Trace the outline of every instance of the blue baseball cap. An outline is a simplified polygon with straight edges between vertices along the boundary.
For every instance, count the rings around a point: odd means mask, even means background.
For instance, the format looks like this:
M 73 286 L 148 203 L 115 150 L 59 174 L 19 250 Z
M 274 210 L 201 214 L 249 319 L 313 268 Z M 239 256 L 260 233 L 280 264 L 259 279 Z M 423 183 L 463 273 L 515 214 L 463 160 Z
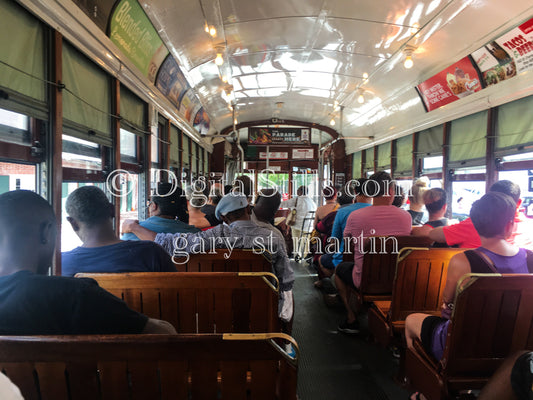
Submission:
M 233 211 L 248 207 L 248 202 L 246 196 L 239 193 L 235 193 L 230 192 L 230 193 L 224 196 L 220 201 L 217 206 L 215 211 L 215 215 L 217 219 L 222 220 L 221 216 Z

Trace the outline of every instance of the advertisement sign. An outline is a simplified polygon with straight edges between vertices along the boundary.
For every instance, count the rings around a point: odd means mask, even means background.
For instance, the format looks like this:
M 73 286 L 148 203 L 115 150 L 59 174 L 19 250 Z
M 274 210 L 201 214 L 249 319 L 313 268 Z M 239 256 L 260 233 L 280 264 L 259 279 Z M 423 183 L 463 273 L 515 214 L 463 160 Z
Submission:
M 201 135 L 205 135 L 208 133 L 210 126 L 210 120 L 208 116 L 203 107 L 197 112 L 193 122 L 193 126 Z
M 159 36 L 139 4 L 136 0 L 121 0 L 115 9 L 110 21 L 110 25 L 109 36 L 111 40 L 137 67 L 152 83 L 154 82 L 158 69 L 169 52 L 164 45 Z
M 465 57 L 416 87 L 422 99 L 427 111 L 433 110 L 476 92 L 482 89 L 481 82 L 477 72 L 469 57 Z
M 269 152 L 269 160 L 273 160 L 288 159 L 288 152 Z M 259 159 L 264 160 L 266 160 L 267 156 L 266 158 L 267 153 L 265 152 L 260 152 L 259 155 Z
M 314 159 L 314 150 L 312 149 L 292 149 L 292 159 Z
M 175 59 L 169 54 L 161 66 L 157 78 L 156 85 L 161 92 L 178 108 L 179 108 L 182 99 L 185 94 L 190 88 Z
M 513 77 L 518 73 L 524 71 L 533 69 L 533 18 L 523 24 L 511 30 L 507 33 L 474 52 L 472 56 L 483 76 L 482 77 L 486 86 L 497 84 L 499 82 Z
M 280 144 L 284 145 L 289 144 L 310 144 L 310 128 L 249 128 L 248 133 L 248 144 L 260 144 L 265 145 Z

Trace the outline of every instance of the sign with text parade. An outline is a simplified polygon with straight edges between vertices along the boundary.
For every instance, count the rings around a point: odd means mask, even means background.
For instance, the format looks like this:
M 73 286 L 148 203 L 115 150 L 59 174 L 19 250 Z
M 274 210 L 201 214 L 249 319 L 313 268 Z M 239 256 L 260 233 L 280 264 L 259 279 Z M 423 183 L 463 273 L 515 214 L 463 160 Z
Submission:
M 293 144 L 299 145 L 306 144 L 310 144 L 310 128 L 249 128 L 248 133 L 248 144 L 265 145 L 274 145 L 278 144 L 282 145 Z
M 477 72 L 469 57 L 465 57 L 424 82 L 418 85 L 417 89 L 428 112 L 438 108 L 474 93 L 482 89 L 481 82 Z
M 482 74 L 482 77 L 486 86 L 493 85 L 513 77 L 524 71 L 533 69 L 533 18 L 510 31 L 499 38 L 487 44 L 473 53 L 472 56 Z
M 168 51 L 155 29 L 139 4 L 136 0 L 121 0 L 117 5 L 110 21 L 109 36 L 111 40 L 139 69 L 143 75 L 147 77 L 153 84 L 158 70 L 168 53 Z

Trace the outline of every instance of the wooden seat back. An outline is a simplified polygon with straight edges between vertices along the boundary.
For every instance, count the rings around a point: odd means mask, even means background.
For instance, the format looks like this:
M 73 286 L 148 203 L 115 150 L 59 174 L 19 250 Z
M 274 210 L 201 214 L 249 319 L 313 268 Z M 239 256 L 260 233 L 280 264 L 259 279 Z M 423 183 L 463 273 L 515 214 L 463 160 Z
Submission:
M 261 254 L 256 254 L 250 249 L 214 249 L 204 252 L 207 254 L 189 254 L 188 257 L 173 257 L 173 261 L 178 272 L 272 272 L 272 263 L 267 257 Z
M 390 322 L 403 321 L 409 314 L 419 312 L 436 315 L 440 315 L 442 302 L 442 294 L 446 283 L 449 260 L 456 254 L 461 253 L 466 249 L 448 248 L 413 248 L 407 247 L 402 249 L 398 255 L 396 274 L 393 285 L 392 298 L 389 318 Z
M 412 236 L 375 236 L 366 238 L 364 246 L 364 253 L 361 280 L 359 290 L 363 297 L 363 301 L 371 301 L 373 295 L 391 295 L 392 291 L 392 286 L 396 269 L 396 262 L 399 251 L 405 247 L 428 247 L 432 242 L 429 238 Z M 354 247 L 359 245 L 353 240 L 348 240 L 349 245 L 348 248 L 349 255 L 345 255 L 349 261 L 353 261 L 353 251 Z
M 441 399 L 455 397 L 460 390 L 480 389 L 486 382 L 507 356 L 518 350 L 533 350 L 533 275 L 527 274 L 468 274 L 463 277 L 458 284 L 451 323 L 449 327 L 443 358 L 438 362 L 425 352 L 418 340 L 414 344 L 414 349 L 408 349 L 406 353 L 406 375 L 414 387 L 430 399 Z
M 241 333 L 258 332 L 279 332 L 278 305 L 279 296 L 277 279 L 272 273 L 222 273 L 218 272 L 182 273 L 171 273 L 128 273 L 106 274 L 77 274 L 76 277 L 89 277 L 95 279 L 100 286 L 126 302 L 129 307 L 150 317 L 168 321 L 175 327 L 178 333 L 196 333 L 237 332 Z
M 296 399 L 297 367 L 298 356 L 291 358 L 276 343 L 282 339 L 290 340 L 298 353 L 296 344 L 290 336 L 282 334 L 240 335 L 203 334 L 194 335 L 32 336 L 0 336 L 0 368 L 20 389 L 25 400 L 110 399 L 114 400 L 157 399 Z

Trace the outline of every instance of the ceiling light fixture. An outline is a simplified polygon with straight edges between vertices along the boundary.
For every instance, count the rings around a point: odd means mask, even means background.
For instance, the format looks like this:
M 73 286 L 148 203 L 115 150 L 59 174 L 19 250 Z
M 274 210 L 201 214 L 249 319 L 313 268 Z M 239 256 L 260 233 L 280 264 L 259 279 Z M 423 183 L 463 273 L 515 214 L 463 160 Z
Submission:
M 359 89 L 358 91 L 359 95 L 357 99 L 357 101 L 359 104 L 363 104 L 365 102 L 364 91 L 363 89 Z
M 412 57 L 412 55 L 415 49 L 415 47 L 407 45 L 403 50 L 403 52 L 405 55 L 404 67 L 407 69 L 409 69 L 413 67 L 414 63 Z
M 216 37 L 217 33 L 216 28 L 214 26 L 210 26 L 212 27 L 209 27 L 209 33 L 212 37 Z
M 224 61 L 222 54 L 222 53 L 221 49 L 217 49 L 217 54 L 215 59 L 215 63 L 218 67 L 219 66 L 223 65 Z
M 364 72 L 363 74 L 363 78 L 364 80 L 368 79 L 369 76 L 367 72 Z
M 417 34 L 420 28 L 420 24 L 417 22 L 415 22 L 410 28 L 410 34 L 413 35 Z
M 222 75 L 221 80 L 223 81 L 221 82 L 227 83 L 228 81 L 228 79 L 226 75 Z
M 206 21 L 204 28 L 205 32 L 208 33 L 209 33 L 209 27 Z
M 330 125 L 333 126 L 335 125 L 335 120 L 333 117 L 330 121 Z

